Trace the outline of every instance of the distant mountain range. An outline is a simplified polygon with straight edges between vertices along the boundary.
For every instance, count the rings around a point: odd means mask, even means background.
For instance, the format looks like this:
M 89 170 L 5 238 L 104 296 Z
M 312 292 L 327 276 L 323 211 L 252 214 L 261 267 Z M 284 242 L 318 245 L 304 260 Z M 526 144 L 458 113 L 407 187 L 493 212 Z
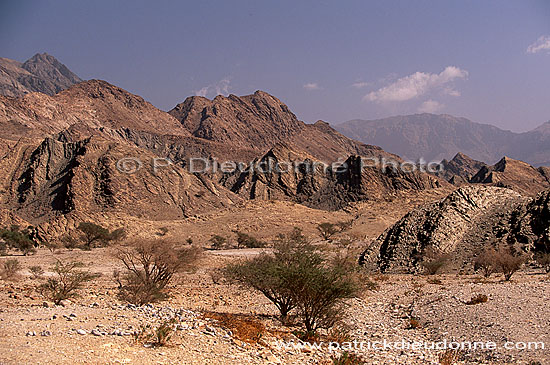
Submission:
M 421 158 L 427 161 L 438 161 L 451 158 L 461 152 L 476 160 L 494 164 L 504 156 L 524 161 L 535 166 L 550 166 L 550 121 L 529 132 L 519 133 L 503 130 L 491 125 L 476 123 L 464 118 L 444 114 L 440 115 L 424 113 L 415 115 L 397 116 L 375 120 L 351 120 L 333 127 L 348 137 L 367 143 L 380 146 L 385 150 L 410 160 L 417 160 Z
M 7 96 L 21 96 L 31 92 L 40 92 L 49 95 L 53 95 L 77 83 L 83 81 L 54 57 L 46 53 L 37 54 L 23 63 L 13 60 L 5 58 L 0 58 L 0 94 Z

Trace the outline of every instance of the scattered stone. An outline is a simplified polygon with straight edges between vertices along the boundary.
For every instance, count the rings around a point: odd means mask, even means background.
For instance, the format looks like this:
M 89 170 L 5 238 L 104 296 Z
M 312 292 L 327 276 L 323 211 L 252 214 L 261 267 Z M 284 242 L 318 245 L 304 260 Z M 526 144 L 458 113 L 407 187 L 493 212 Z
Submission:
M 86 335 L 87 333 L 86 331 L 82 329 L 80 329 L 76 330 L 77 333 L 81 335 Z
M 26 334 L 26 336 L 36 336 L 36 332 L 34 331 L 28 331 Z
M 102 336 L 105 334 L 97 329 L 93 329 L 91 332 L 92 335 L 97 336 Z
M 65 300 L 61 300 L 59 304 L 63 307 L 65 307 L 69 306 L 72 302 L 70 300 L 66 299 Z

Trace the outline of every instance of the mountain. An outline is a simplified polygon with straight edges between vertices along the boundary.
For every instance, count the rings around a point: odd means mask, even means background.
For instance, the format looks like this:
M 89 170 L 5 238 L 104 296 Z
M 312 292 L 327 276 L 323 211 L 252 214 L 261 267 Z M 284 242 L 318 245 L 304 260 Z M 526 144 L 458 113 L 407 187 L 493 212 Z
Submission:
M 127 173 L 120 169 L 119 161 L 130 156 L 139 156 L 144 165 L 158 156 L 148 151 L 123 143 L 105 140 L 100 136 L 93 136 L 76 142 L 65 142 L 49 138 L 44 139 L 38 146 L 21 141 L 0 159 L 1 183 L 0 210 L 9 210 L 23 220 L 37 227 L 42 236 L 56 236 L 86 220 L 93 220 L 97 217 L 115 216 L 129 219 L 162 220 L 180 219 L 200 213 L 229 206 L 242 200 L 222 187 L 201 177 L 190 173 L 178 166 L 173 166 L 164 173 L 157 173 L 146 165 L 132 173 Z
M 253 94 L 241 97 L 234 95 L 225 96 L 219 95 L 212 100 L 198 96 L 190 97 L 169 111 L 193 136 L 206 140 L 218 142 L 241 148 L 253 148 L 259 153 L 264 153 L 272 147 L 280 143 L 287 145 L 293 149 L 307 153 L 322 161 L 331 162 L 340 159 L 344 160 L 351 154 L 366 156 L 374 155 L 394 159 L 400 158 L 387 153 L 378 147 L 361 143 L 345 137 L 331 127 L 327 122 L 319 121 L 314 124 L 307 124 L 298 120 L 285 104 L 278 99 L 262 91 L 257 91 Z
M 467 119 L 444 114 L 440 115 L 424 113 L 420 114 L 393 117 L 375 120 L 353 120 L 334 126 L 337 130 L 349 137 L 366 143 L 378 145 L 388 151 L 399 155 L 407 159 L 416 161 L 421 158 L 427 161 L 439 161 L 445 159 L 449 159 L 457 153 L 461 152 L 476 160 L 492 164 L 496 162 L 503 156 L 524 161 L 535 166 L 550 165 L 550 122 L 546 123 L 530 132 L 518 133 L 503 130 L 491 125 L 475 123 Z
M 398 163 L 403 161 L 397 156 L 386 152 L 379 147 L 367 145 L 347 138 L 322 121 L 309 125 L 302 122 L 277 98 L 260 91 L 248 96 L 217 97 L 213 100 L 195 97 L 189 98 L 169 113 L 159 110 L 142 98 L 105 81 L 91 80 L 78 83 L 52 96 L 36 92 L 17 97 L 0 96 L 0 224 L 16 223 L 36 226 L 42 237 L 57 237 L 83 220 L 93 220 L 98 217 L 128 220 L 173 220 L 226 208 L 246 200 L 283 199 L 321 209 L 332 210 L 360 200 L 388 199 L 402 191 L 421 191 L 450 185 L 438 177 L 420 172 L 407 173 L 379 166 L 365 167 L 361 165 L 361 156 L 380 162 L 382 158 Z M 245 170 L 192 172 L 191 163 L 196 159 L 212 163 L 229 161 L 242 162 Z M 245 169 L 251 164 L 272 160 L 299 165 L 300 169 L 286 172 Z M 322 171 L 303 171 L 303 163 L 309 161 L 322 166 L 325 160 L 328 167 Z M 338 160 L 351 168 L 341 171 L 330 163 Z M 153 165 L 158 158 L 165 165 L 157 171 Z M 165 158 L 170 158 L 171 164 L 167 167 Z
M 5 58 L 0 58 L 0 95 L 11 96 L 21 96 L 33 92 L 40 92 L 51 96 L 73 85 L 82 81 L 82 80 L 54 57 L 46 53 L 35 55 L 23 63 Z
M 451 161 L 443 160 L 436 175 L 457 186 L 461 186 L 467 184 L 481 184 L 508 188 L 516 191 L 524 195 L 535 195 L 542 190 L 550 188 L 550 172 L 549 168 L 543 167 L 536 168 L 524 162 L 510 158 L 505 156 L 494 165 L 489 165 L 471 158 L 459 152 Z
M 189 135 L 177 120 L 166 113 L 159 110 L 139 96 L 131 94 L 124 90 L 101 80 L 91 80 L 79 83 L 57 94 L 50 96 L 40 93 L 31 93 L 19 98 L 0 97 L 0 109 L 4 113 L 0 118 L 0 123 L 3 127 L 0 136 L 7 137 L 12 134 L 17 137 L 25 131 L 24 136 L 39 135 L 53 135 L 69 128 L 77 129 L 84 134 L 88 130 L 127 128 L 159 134 L 166 134 Z
M 512 245 L 517 249 L 532 253 L 544 249 L 539 245 L 550 241 L 548 222 L 550 218 L 550 190 L 543 191 L 533 198 L 525 197 L 514 191 L 502 188 L 479 185 L 459 188 L 442 200 L 418 208 L 410 212 L 379 236 L 361 255 L 361 263 L 375 265 L 384 272 L 421 272 L 420 255 L 430 248 L 449 256 L 453 266 L 472 272 L 473 258 L 480 254 L 486 246 L 500 242 Z

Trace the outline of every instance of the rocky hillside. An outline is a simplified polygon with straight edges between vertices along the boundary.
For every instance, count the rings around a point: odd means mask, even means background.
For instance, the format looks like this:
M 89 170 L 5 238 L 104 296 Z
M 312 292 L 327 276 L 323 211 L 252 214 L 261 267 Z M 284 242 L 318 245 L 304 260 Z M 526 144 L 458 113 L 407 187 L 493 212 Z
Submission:
M 24 95 L 33 92 L 40 92 L 51 96 L 73 85 L 82 81 L 82 80 L 54 57 L 46 53 L 37 54 L 23 63 L 5 58 L 0 58 L 0 95 L 10 96 L 15 97 Z
M 0 171 L 0 216 L 3 224 L 19 222 L 38 226 L 43 235 L 58 235 L 81 220 L 98 215 L 131 219 L 174 220 L 226 207 L 243 200 L 256 199 L 278 199 L 294 201 L 311 207 L 334 210 L 359 200 L 389 199 L 395 193 L 406 190 L 419 191 L 447 185 L 444 180 L 422 173 L 408 174 L 374 167 L 361 170 L 358 156 L 402 162 L 400 158 L 379 148 L 351 140 L 320 121 L 312 125 L 303 123 L 279 100 L 261 91 L 245 97 L 189 98 L 169 114 L 158 109 L 140 97 L 101 80 L 91 80 L 79 83 L 52 96 L 41 93 L 30 93 L 18 98 L 0 96 Z M 287 163 L 299 164 L 306 161 L 347 162 L 351 168 L 343 174 L 331 169 L 324 171 L 259 172 L 254 169 L 246 171 L 190 173 L 191 161 L 197 158 L 223 162 L 227 160 L 255 164 L 272 159 Z M 123 159 L 140 160 L 139 171 L 130 173 L 116 164 Z M 155 172 L 152 165 L 157 158 L 169 158 L 174 164 Z
M 147 151 L 124 144 L 105 140 L 94 136 L 77 142 L 61 142 L 48 137 L 37 146 L 20 142 L 1 159 L 1 206 L 7 207 L 20 218 L 40 227 L 40 233 L 52 235 L 75 226 L 81 221 L 101 215 L 136 218 L 150 220 L 169 220 L 180 219 L 200 213 L 229 206 L 242 200 L 229 191 L 209 180 L 189 173 L 180 167 L 174 166 L 162 173 L 155 173 L 150 165 L 155 155 Z M 144 165 L 132 174 L 116 165 L 123 157 L 140 155 Z M 130 164 L 127 169 L 136 167 Z
M 84 135 L 97 134 L 111 129 L 126 128 L 139 131 L 145 131 L 157 134 L 165 134 L 188 135 L 188 133 L 175 118 L 164 112 L 159 110 L 142 98 L 101 80 L 90 80 L 75 85 L 68 89 L 53 96 L 49 96 L 41 93 L 32 93 L 19 98 L 0 97 L 0 125 L 3 127 L 0 136 L 15 139 L 21 136 L 42 136 L 47 135 L 52 136 L 65 130 L 70 129 L 74 132 L 78 131 Z
M 537 169 L 530 165 L 524 162 L 505 157 L 492 166 L 483 166 L 469 181 L 473 183 L 479 183 L 508 188 L 513 189 L 525 195 L 532 195 L 536 194 L 542 190 L 550 188 L 550 181 L 545 173 L 546 170 L 541 168 Z
M 286 105 L 276 98 L 262 91 L 256 91 L 254 94 L 240 97 L 233 95 L 227 97 L 219 95 L 212 100 L 198 96 L 189 97 L 183 103 L 179 104 L 169 112 L 173 116 L 194 136 L 206 140 L 219 142 L 241 148 L 253 148 L 259 153 L 264 153 L 272 147 L 280 143 L 284 144 L 295 150 L 309 154 L 322 161 L 329 162 L 347 158 L 351 153 L 366 156 L 377 155 L 398 159 L 397 156 L 386 153 L 379 147 L 366 145 L 345 137 L 321 120 L 312 125 L 299 121 Z
M 421 272 L 420 258 L 430 247 L 452 258 L 452 265 L 464 269 L 472 269 L 473 258 L 489 245 L 498 242 L 513 244 L 518 248 L 528 252 L 538 251 L 542 242 L 550 242 L 549 198 L 550 190 L 542 192 L 534 198 L 527 198 L 512 190 L 503 188 L 482 186 L 471 186 L 458 189 L 442 200 L 419 208 L 412 211 L 378 237 L 362 254 L 361 262 L 365 264 L 373 264 L 385 272 Z
M 428 161 L 440 161 L 444 159 L 449 159 L 457 153 L 461 152 L 477 160 L 492 164 L 498 161 L 502 156 L 506 156 L 523 161 L 535 166 L 550 166 L 550 122 L 546 123 L 530 132 L 522 133 L 516 133 L 500 129 L 494 126 L 476 123 L 467 119 L 444 114 L 440 115 L 425 113 L 419 114 L 393 117 L 375 120 L 352 120 L 335 126 L 335 128 L 347 136 L 366 143 L 378 145 L 388 151 L 414 161 L 422 158 Z
M 334 210 L 345 207 L 348 203 L 366 200 L 384 200 L 391 199 L 397 192 L 408 191 L 419 191 L 449 186 L 445 181 L 424 173 L 414 172 L 404 172 L 397 169 L 361 166 L 361 156 L 352 155 L 340 165 L 336 164 L 332 165 L 324 164 L 310 155 L 304 154 L 298 154 L 284 145 L 277 145 L 260 158 L 253 161 L 254 167 L 238 173 L 222 176 L 221 183 L 235 193 L 246 199 L 255 199 L 268 200 L 273 199 L 292 200 L 307 206 L 321 209 Z M 263 173 L 261 169 L 270 166 L 274 167 L 270 173 Z M 289 160 L 292 164 L 288 165 Z
M 541 191 L 550 188 L 549 169 L 545 167 L 536 168 L 524 162 L 505 157 L 492 166 L 487 165 L 483 162 L 477 161 L 459 152 L 451 161 L 443 160 L 436 175 L 457 186 L 461 186 L 467 184 L 481 184 L 509 188 L 525 195 L 535 195 Z

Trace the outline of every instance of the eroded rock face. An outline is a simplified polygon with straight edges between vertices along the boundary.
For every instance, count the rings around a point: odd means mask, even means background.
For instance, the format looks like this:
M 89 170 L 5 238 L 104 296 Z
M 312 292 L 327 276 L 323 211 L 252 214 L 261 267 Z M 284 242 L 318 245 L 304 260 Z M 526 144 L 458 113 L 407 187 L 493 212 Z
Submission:
M 321 209 L 334 210 L 342 208 L 349 203 L 364 200 L 388 199 L 399 191 L 418 191 L 442 187 L 446 182 L 428 174 L 417 172 L 405 172 L 398 169 L 361 166 L 361 156 L 351 156 L 341 164 L 324 164 L 305 154 L 297 154 L 280 145 L 276 148 L 272 149 L 259 159 L 254 161 L 254 165 L 259 167 L 235 174 L 223 176 L 219 181 L 226 187 L 247 199 L 259 199 L 264 200 L 275 199 L 292 200 L 310 207 Z M 284 163 L 280 169 L 275 168 L 280 162 Z M 292 166 L 286 166 L 288 161 L 293 162 Z
M 487 165 L 479 161 L 474 160 L 459 152 L 451 161 L 442 160 L 437 176 L 442 177 L 452 184 L 458 186 L 470 184 L 482 184 L 492 186 L 503 187 L 515 190 L 524 195 L 529 195 L 533 196 L 543 190 L 550 188 L 549 167 L 542 167 L 536 168 L 524 162 L 512 159 L 508 157 L 504 157 L 493 166 Z
M 510 224 L 511 225 L 510 234 L 511 238 L 516 241 L 535 251 L 546 251 L 550 250 L 550 189 L 540 193 L 527 204 L 521 206 L 513 212 Z
M 170 111 L 169 113 L 178 119 L 186 129 L 196 136 L 205 139 L 234 144 L 253 145 L 259 148 L 268 148 L 279 142 L 283 142 L 291 136 L 299 132 L 304 126 L 288 108 L 278 99 L 262 91 L 257 91 L 251 95 L 240 97 L 233 95 L 226 97 L 219 95 L 213 100 L 198 96 L 190 97 Z
M 361 256 L 361 262 L 375 264 L 384 272 L 420 272 L 418 255 L 424 252 L 427 247 L 432 247 L 438 251 L 451 256 L 453 265 L 464 267 L 472 264 L 472 258 L 476 256 L 488 242 L 499 240 L 514 243 L 523 229 L 528 239 L 523 239 L 523 250 L 532 250 L 533 246 L 527 243 L 536 240 L 548 226 L 550 221 L 540 221 L 537 217 L 542 215 L 537 212 L 545 210 L 548 192 L 533 200 L 523 197 L 515 191 L 503 188 L 482 186 L 469 186 L 458 189 L 442 200 L 412 211 L 378 237 Z M 537 226 L 535 230 L 526 228 Z
M 541 191 L 550 188 L 550 184 L 544 174 L 545 169 L 541 168 L 537 169 L 527 163 L 505 157 L 492 166 L 485 166 L 480 169 L 477 174 L 470 179 L 470 183 L 478 183 L 485 184 L 513 189 L 525 195 L 535 195 Z
M 398 156 L 392 155 L 375 146 L 366 145 L 348 138 L 336 131 L 327 123 L 320 121 L 314 124 L 307 124 L 297 119 L 287 106 L 278 99 L 262 91 L 256 91 L 254 94 L 240 97 L 233 95 L 226 97 L 220 95 L 212 100 L 199 96 L 189 97 L 184 102 L 179 104 L 169 112 L 173 116 L 194 136 L 203 140 L 214 141 L 241 148 L 251 148 L 257 150 L 257 157 L 279 144 L 283 144 L 298 153 L 306 153 L 321 161 L 330 163 L 339 159 L 345 160 L 348 156 L 354 154 L 366 156 L 375 155 L 383 155 L 389 158 L 401 160 Z
M 157 173 L 150 165 L 155 157 L 153 153 L 123 144 L 102 139 L 98 136 L 75 142 L 62 142 L 48 137 L 36 148 L 32 145 L 22 145 L 2 159 L 3 185 L 5 190 L 2 196 L 2 206 L 11 207 L 20 218 L 37 225 L 44 235 L 54 235 L 65 228 L 69 229 L 80 221 L 90 219 L 98 214 L 131 217 L 150 220 L 168 220 L 181 219 L 195 214 L 225 207 L 242 200 L 223 187 L 205 178 L 191 174 L 176 165 Z M 141 156 L 142 165 L 137 171 L 130 173 L 118 164 L 125 156 Z M 137 167 L 131 164 L 128 168 Z
M 469 157 L 462 153 L 457 153 L 450 161 L 444 160 L 441 163 L 441 170 L 437 175 L 456 185 L 461 185 L 469 182 L 471 178 L 477 174 L 479 170 L 487 165 L 483 162 L 477 161 Z

